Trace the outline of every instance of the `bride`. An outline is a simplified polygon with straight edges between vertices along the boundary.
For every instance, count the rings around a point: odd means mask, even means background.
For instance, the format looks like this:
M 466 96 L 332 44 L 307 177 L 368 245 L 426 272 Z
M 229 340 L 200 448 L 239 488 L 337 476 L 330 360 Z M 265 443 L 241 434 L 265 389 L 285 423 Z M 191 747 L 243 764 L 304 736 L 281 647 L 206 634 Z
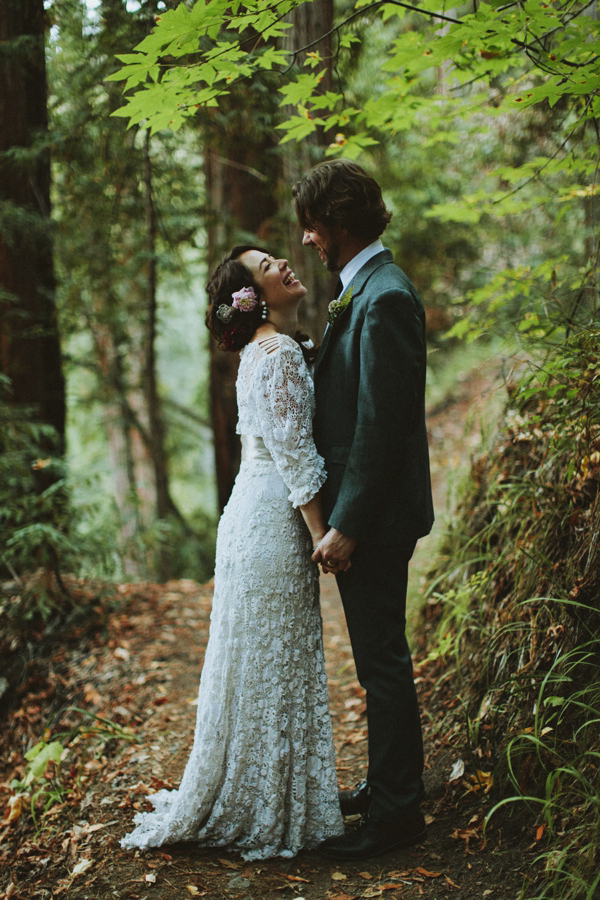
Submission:
M 324 463 L 312 441 L 313 389 L 304 355 L 310 352 L 296 340 L 297 309 L 307 291 L 283 259 L 275 259 L 262 249 L 248 245 L 234 248 L 216 270 L 207 287 L 210 299 L 206 324 L 224 350 L 241 351 L 237 382 L 238 428 L 242 443 L 242 462 L 233 490 L 219 524 L 211 630 L 201 677 L 194 744 L 178 791 L 162 790 L 148 797 L 155 811 L 136 814 L 136 828 L 121 841 L 123 848 L 154 847 L 178 841 L 193 841 L 206 847 L 223 846 L 240 851 L 245 860 L 292 855 L 343 831 L 338 794 L 322 641 L 317 568 L 310 555 L 326 531 L 317 494 L 325 479 Z

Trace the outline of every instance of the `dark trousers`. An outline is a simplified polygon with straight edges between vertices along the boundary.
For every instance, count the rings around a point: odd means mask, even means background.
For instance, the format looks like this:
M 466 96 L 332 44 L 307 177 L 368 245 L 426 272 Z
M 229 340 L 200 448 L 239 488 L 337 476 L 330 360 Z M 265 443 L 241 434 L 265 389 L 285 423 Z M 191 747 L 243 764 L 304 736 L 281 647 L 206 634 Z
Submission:
M 405 634 L 408 564 L 416 544 L 402 546 L 358 545 L 352 557 L 352 566 L 348 571 L 339 573 L 336 577 L 343 604 L 359 682 L 366 691 L 369 753 L 368 780 L 372 793 L 370 815 L 379 819 L 399 817 L 417 807 L 422 784 L 423 750 L 420 717 L 413 675 L 412 662 Z

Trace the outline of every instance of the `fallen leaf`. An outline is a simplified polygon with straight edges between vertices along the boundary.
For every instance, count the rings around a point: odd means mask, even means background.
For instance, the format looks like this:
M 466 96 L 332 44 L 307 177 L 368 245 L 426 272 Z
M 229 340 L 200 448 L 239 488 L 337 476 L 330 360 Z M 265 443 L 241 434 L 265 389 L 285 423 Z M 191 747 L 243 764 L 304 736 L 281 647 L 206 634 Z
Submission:
M 444 877 L 446 882 L 451 886 L 459 890 L 460 890 L 460 888 L 453 880 L 448 877 L 450 876 L 445 875 Z
M 381 889 L 371 888 L 362 894 L 362 897 L 367 898 L 373 898 L 380 897 L 382 893 Z
M 464 761 L 462 759 L 458 759 L 454 764 L 449 777 L 449 781 L 459 780 L 464 775 L 465 767 Z
M 542 840 L 541 839 L 545 830 L 545 825 L 541 824 L 543 825 L 538 826 L 537 830 L 536 831 L 536 841 Z
M 344 874 L 340 872 L 333 872 L 331 878 L 332 876 L 332 880 L 337 881 L 347 880 L 347 875 Z
M 358 875 L 367 880 L 371 880 L 374 876 L 368 872 L 359 872 Z
M 72 878 L 77 876 L 85 873 L 92 865 L 92 860 L 85 858 L 79 861 L 75 866 L 71 874 Z
M 223 866 L 230 869 L 237 870 L 239 869 L 239 864 L 230 861 L 222 858 L 218 858 L 218 862 Z
M 114 651 L 114 655 L 117 659 L 126 660 L 130 659 L 130 651 L 123 647 L 117 647 Z
M 8 798 L 8 805 L 3 822 L 4 825 L 10 825 L 15 823 L 20 817 L 23 807 L 21 795 L 15 795 Z
M 440 872 L 432 872 L 425 869 L 426 868 L 418 867 L 416 869 L 417 872 L 425 877 L 431 878 L 435 878 L 439 877 L 444 873 Z
M 146 873 L 144 877 L 145 882 L 153 884 L 156 883 L 157 877 L 155 873 Z
M 83 687 L 84 698 L 86 702 L 92 705 L 101 705 L 103 700 L 102 696 L 100 694 L 94 685 L 89 683 Z
M 302 882 L 310 884 L 311 883 L 308 879 L 298 876 L 285 874 L 280 872 L 279 875 L 291 881 L 298 882 Z
M 200 892 L 198 888 L 193 885 L 189 884 L 185 886 L 187 890 L 192 897 L 198 896 Z
M 476 775 L 477 779 L 483 786 L 486 794 L 493 788 L 494 784 L 494 778 L 493 773 L 477 770 Z
M 115 824 L 113 823 L 96 823 L 98 824 L 89 825 L 89 824 L 84 827 L 81 833 L 81 836 L 86 836 L 99 830 L 106 828 L 108 824 Z

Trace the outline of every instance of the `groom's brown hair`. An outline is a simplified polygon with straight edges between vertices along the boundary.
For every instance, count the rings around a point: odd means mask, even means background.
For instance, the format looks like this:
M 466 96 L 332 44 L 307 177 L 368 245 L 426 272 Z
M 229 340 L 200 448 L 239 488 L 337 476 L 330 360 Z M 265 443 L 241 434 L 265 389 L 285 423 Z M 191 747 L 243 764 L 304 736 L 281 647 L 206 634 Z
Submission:
M 338 159 L 320 163 L 294 185 L 292 190 L 297 218 L 301 227 L 310 230 L 319 223 L 329 227 L 336 224 L 345 227 L 354 236 L 373 241 L 380 237 L 391 219 L 391 214 L 386 208 L 378 183 L 358 164 L 346 159 Z

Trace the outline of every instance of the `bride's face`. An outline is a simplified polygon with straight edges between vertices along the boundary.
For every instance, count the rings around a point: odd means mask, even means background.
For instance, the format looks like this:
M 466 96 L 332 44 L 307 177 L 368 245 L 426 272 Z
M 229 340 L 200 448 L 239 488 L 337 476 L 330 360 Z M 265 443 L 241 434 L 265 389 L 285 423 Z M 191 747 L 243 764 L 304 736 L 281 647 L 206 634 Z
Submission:
M 308 291 L 290 268 L 286 259 L 277 259 L 258 250 L 248 250 L 239 257 L 240 262 L 244 263 L 252 273 L 256 283 L 260 288 L 262 297 L 269 308 L 273 310 L 289 308 L 291 306 L 297 306 Z

